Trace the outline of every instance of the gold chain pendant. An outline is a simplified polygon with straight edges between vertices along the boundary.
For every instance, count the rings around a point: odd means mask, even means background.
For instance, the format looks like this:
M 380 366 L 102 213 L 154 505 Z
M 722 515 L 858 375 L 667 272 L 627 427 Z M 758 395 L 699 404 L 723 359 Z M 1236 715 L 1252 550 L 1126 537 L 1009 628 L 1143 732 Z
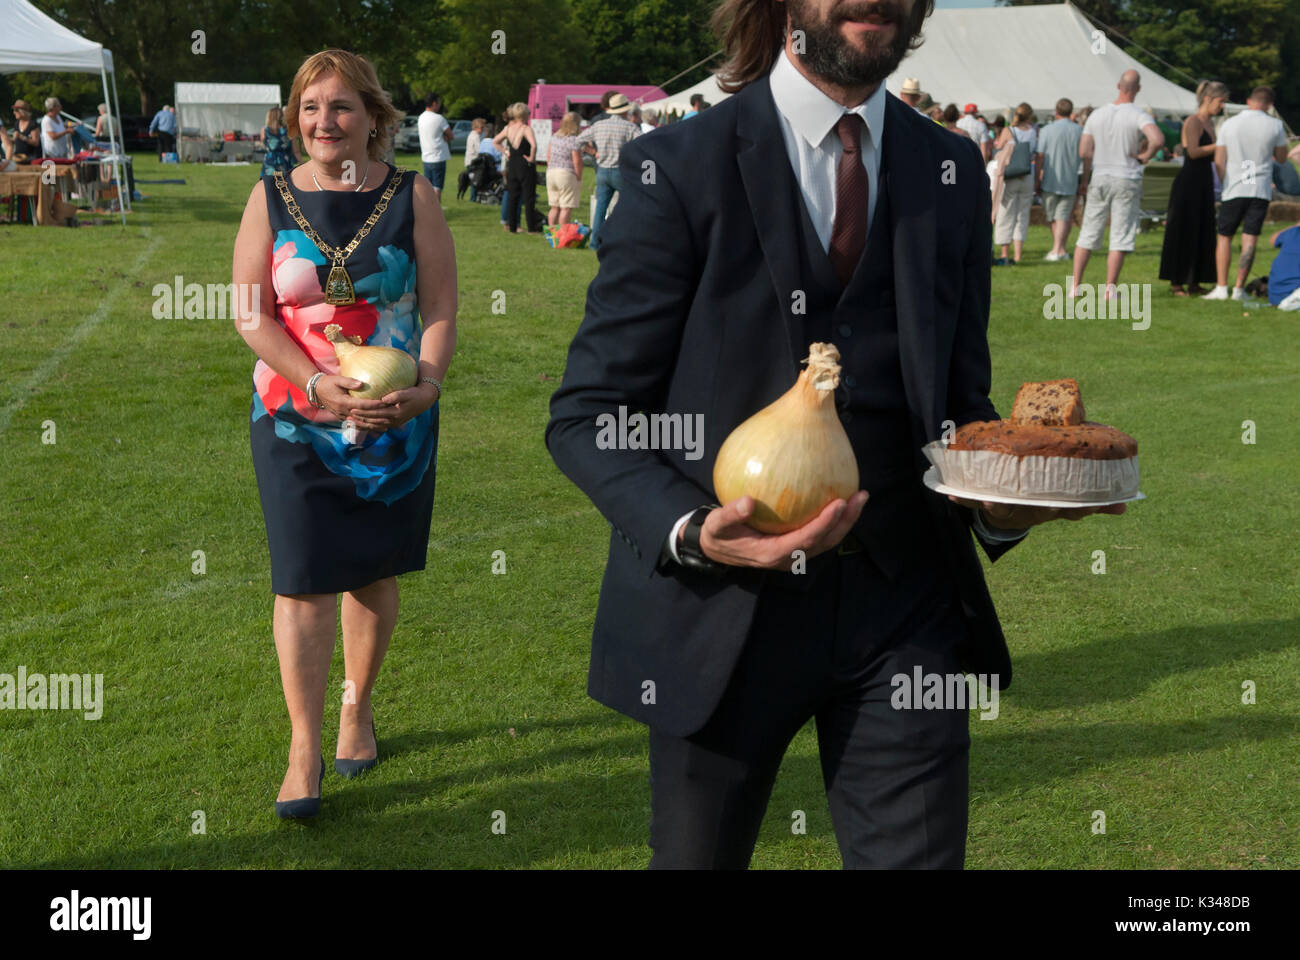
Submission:
M 325 303 L 332 305 L 350 305 L 356 302 L 354 287 L 350 277 L 342 262 L 336 261 L 329 273 L 325 290 Z

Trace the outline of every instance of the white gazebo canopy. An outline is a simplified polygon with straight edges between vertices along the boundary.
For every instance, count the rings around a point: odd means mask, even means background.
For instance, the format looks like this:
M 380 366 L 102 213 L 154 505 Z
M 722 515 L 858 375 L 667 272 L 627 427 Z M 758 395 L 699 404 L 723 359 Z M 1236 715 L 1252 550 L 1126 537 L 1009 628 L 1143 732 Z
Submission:
M 0 73 L 13 73 L 22 71 L 111 73 L 114 69 L 111 52 L 58 23 L 25 0 L 0 0 L 0 22 L 4 27 L 0 34 Z
M 225 130 L 236 130 L 248 134 L 259 132 L 265 125 L 266 110 L 281 105 L 279 84 L 216 83 L 210 82 L 175 83 L 175 106 L 177 110 L 179 131 L 206 137 L 220 137 Z

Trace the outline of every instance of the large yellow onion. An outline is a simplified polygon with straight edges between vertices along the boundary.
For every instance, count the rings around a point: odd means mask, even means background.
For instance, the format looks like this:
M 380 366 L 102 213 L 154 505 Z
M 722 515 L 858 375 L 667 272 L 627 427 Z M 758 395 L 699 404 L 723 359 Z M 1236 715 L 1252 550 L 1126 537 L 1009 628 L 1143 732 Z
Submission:
M 764 533 L 784 533 L 806 524 L 834 499 L 849 499 L 858 489 L 859 475 L 854 452 L 835 410 L 834 392 L 839 383 L 839 353 L 831 343 L 812 343 L 805 368 L 789 391 L 735 428 L 722 445 L 714 465 L 713 480 L 718 501 L 724 504 L 746 494 L 755 500 L 755 509 L 747 524 Z
M 414 387 L 418 379 L 418 364 L 406 351 L 388 347 L 364 346 L 360 337 L 343 337 L 339 324 L 329 324 L 324 331 L 325 337 L 332 343 L 338 360 L 341 375 L 363 382 L 365 386 L 348 392 L 354 397 L 378 399 L 394 391 Z

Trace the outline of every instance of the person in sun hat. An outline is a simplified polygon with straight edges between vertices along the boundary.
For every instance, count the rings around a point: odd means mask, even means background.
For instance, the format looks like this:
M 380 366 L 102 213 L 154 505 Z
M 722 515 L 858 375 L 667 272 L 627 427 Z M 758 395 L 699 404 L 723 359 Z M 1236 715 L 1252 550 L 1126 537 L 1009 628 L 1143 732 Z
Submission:
M 592 144 L 596 152 L 596 204 L 588 247 L 594 250 L 599 247 L 601 227 L 613 197 L 624 188 L 619 166 L 622 148 L 641 133 L 639 126 L 631 120 L 631 104 L 623 93 L 614 93 L 607 108 L 608 118 L 593 124 L 577 137 L 578 145 Z
M 919 79 L 914 77 L 906 77 L 899 92 L 899 98 L 918 112 L 924 114 L 924 109 L 921 102 L 924 96 L 921 88 Z

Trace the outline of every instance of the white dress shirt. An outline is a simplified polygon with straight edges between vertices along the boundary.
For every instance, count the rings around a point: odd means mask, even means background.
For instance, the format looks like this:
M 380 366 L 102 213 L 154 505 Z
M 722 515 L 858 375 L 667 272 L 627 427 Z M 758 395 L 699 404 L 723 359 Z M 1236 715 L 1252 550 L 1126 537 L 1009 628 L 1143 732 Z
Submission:
M 863 118 L 860 153 L 868 178 L 867 230 L 869 231 L 876 207 L 881 156 L 879 147 L 885 122 L 886 88 L 882 82 L 862 104 L 850 109 L 840 106 L 797 70 L 784 49 L 770 72 L 770 86 L 788 158 L 823 249 L 828 252 L 834 223 L 836 195 L 836 169 L 844 147 L 834 127 L 847 111 Z M 975 510 L 975 528 L 988 541 L 1018 540 L 1025 531 L 989 530 L 982 521 L 979 510 Z M 666 545 L 669 556 L 676 562 L 681 562 L 676 551 L 678 534 L 691 515 L 692 511 L 674 523 Z
M 854 113 L 863 118 L 860 153 L 868 178 L 867 228 L 869 232 L 876 206 L 880 166 L 880 145 L 885 118 L 886 90 L 882 82 L 866 101 L 849 110 L 834 101 L 797 70 L 783 50 L 770 74 L 770 86 L 789 161 L 803 196 L 808 212 L 823 248 L 828 251 L 834 222 L 836 195 L 836 169 L 844 148 L 834 127 L 845 113 Z

